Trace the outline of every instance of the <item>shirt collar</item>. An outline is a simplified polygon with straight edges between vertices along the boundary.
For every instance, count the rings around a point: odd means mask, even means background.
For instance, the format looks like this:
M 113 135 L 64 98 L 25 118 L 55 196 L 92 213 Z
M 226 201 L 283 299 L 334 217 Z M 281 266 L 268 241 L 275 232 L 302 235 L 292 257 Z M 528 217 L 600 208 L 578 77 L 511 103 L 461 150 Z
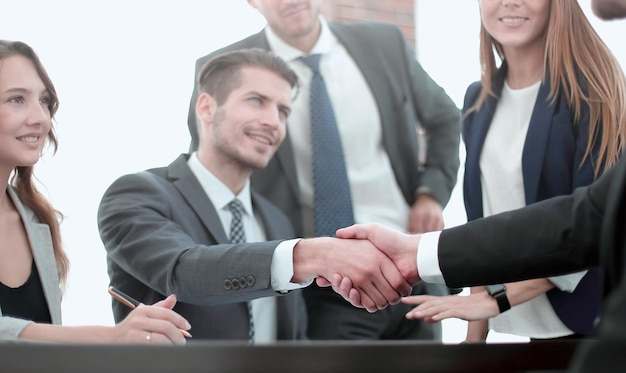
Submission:
M 264 31 L 270 48 L 274 54 L 282 58 L 286 61 L 292 61 L 304 56 L 304 53 L 300 50 L 286 43 L 267 26 Z M 330 29 L 326 20 L 320 15 L 321 30 L 320 35 L 316 43 L 312 49 L 310 54 L 328 54 L 332 49 L 334 44 L 338 43 L 337 39 Z
M 193 152 L 188 159 L 188 164 L 192 172 L 196 177 L 200 183 L 202 188 L 216 208 L 216 209 L 221 210 L 226 209 L 229 202 L 231 202 L 234 198 L 238 198 L 242 202 L 246 214 L 252 216 L 252 208 L 250 188 L 250 182 L 248 179 L 245 185 L 241 192 L 235 196 L 233 192 L 220 180 L 205 167 L 199 160 L 197 156 L 197 152 Z

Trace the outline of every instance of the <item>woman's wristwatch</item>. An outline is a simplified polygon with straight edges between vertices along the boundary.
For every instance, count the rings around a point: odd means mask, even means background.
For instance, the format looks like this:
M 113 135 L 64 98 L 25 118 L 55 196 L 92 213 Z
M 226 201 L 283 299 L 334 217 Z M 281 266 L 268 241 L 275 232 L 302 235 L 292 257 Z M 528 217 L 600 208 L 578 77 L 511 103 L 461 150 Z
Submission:
M 506 286 L 503 284 L 497 284 L 495 285 L 487 285 L 486 287 L 487 291 L 497 302 L 500 313 L 502 313 L 510 309 L 511 307 L 507 297 L 506 290 Z

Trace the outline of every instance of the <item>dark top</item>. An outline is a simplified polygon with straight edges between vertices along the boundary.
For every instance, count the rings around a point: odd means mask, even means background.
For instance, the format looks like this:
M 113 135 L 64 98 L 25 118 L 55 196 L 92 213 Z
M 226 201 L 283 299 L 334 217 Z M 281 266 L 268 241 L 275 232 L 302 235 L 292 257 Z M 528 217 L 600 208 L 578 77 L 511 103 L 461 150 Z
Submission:
M 0 306 L 3 316 L 9 316 L 29 320 L 40 323 L 51 323 L 51 316 L 47 305 L 40 278 L 34 261 L 33 260 L 30 276 L 24 284 L 16 288 L 11 288 L 0 282 Z

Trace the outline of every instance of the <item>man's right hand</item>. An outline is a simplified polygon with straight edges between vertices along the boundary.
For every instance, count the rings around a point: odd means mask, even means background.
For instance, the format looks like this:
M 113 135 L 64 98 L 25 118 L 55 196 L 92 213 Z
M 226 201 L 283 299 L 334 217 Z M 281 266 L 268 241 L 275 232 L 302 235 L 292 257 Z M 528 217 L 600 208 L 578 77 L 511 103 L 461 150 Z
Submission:
M 333 289 L 356 306 L 365 308 L 370 312 L 382 309 L 389 305 L 398 303 L 401 297 L 410 294 L 413 285 L 406 281 L 403 275 L 392 261 L 367 240 L 344 240 L 326 237 L 303 239 L 297 243 L 293 252 L 294 274 L 291 282 L 301 282 L 317 276 L 317 284 L 323 286 L 333 285 Z M 350 290 L 342 291 L 334 283 L 341 283 L 341 278 L 349 279 Z M 358 301 L 353 303 L 349 297 L 350 293 L 357 294 L 352 297 Z
M 337 237 L 344 239 L 349 239 L 368 240 L 382 252 L 389 257 L 405 279 L 412 286 L 418 283 L 420 279 L 417 269 L 417 248 L 421 235 L 415 235 L 399 232 L 379 224 L 358 224 L 337 230 Z M 332 286 L 334 291 L 350 301 L 353 305 L 357 306 L 362 303 L 361 292 L 357 291 L 353 285 L 351 278 L 335 273 L 326 282 L 322 279 L 318 279 L 318 285 L 323 286 Z
M 344 239 L 351 239 L 368 240 L 382 252 L 386 254 L 394 263 L 408 283 L 414 285 L 420 281 L 419 274 L 417 268 L 417 249 L 421 235 L 406 234 L 392 229 L 379 224 L 359 224 L 340 229 L 336 233 L 338 237 Z M 339 286 L 339 284 L 333 283 L 333 285 Z

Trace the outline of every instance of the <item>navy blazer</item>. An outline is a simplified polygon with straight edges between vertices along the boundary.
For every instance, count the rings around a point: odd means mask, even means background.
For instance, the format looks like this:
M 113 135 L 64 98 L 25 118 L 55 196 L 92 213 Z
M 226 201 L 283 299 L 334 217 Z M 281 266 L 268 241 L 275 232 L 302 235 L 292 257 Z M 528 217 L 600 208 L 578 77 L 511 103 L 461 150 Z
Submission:
M 522 170 L 526 205 L 556 196 L 571 194 L 575 188 L 591 184 L 594 180 L 593 159 L 597 154 L 597 150 L 582 163 L 589 136 L 589 111 L 587 106 L 583 106 L 579 125 L 574 124 L 573 114 L 570 110 L 564 93 L 560 92 L 553 101 L 548 98 L 550 88 L 547 76 L 540 87 L 531 118 L 522 154 Z M 463 188 L 465 205 L 468 221 L 483 217 L 483 204 L 479 162 L 486 135 L 492 121 L 496 106 L 503 87 L 506 74 L 506 64 L 497 73 L 492 85 L 496 97 L 488 96 L 485 102 L 478 110 L 464 117 L 462 124 L 462 135 L 467 151 Z M 547 294 L 556 313 L 568 328 L 578 333 L 588 334 L 592 331 L 594 321 L 598 314 L 601 300 L 600 274 L 598 270 L 590 270 L 581 281 L 573 293 L 552 289 Z M 467 90 L 464 103 L 463 114 L 472 106 L 479 94 L 482 86 L 480 82 L 474 82 Z

